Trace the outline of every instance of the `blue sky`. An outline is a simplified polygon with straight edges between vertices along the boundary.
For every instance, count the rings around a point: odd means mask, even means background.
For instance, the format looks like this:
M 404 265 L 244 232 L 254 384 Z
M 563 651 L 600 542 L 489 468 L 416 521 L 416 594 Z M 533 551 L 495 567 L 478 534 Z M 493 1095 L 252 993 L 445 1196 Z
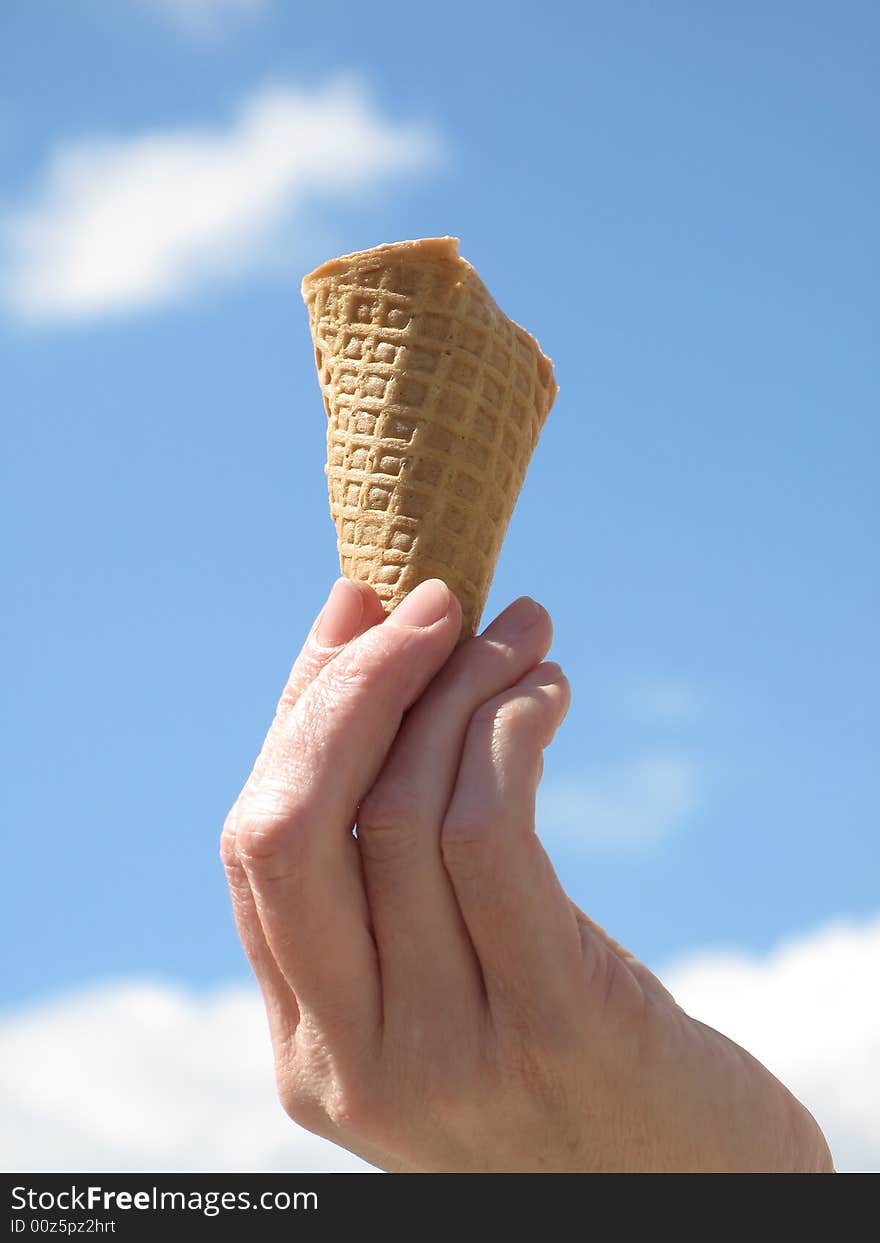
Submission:
M 251 0 L 7 0 L 0 18 L 0 373 L 3 377 L 7 696 L 6 849 L 4 1007 L 117 977 L 150 977 L 197 989 L 247 978 L 228 912 L 215 844 L 225 811 L 249 769 L 289 663 L 338 569 L 323 472 L 324 418 L 298 279 L 330 255 L 402 237 L 454 233 L 504 309 L 538 335 L 562 385 L 505 543 L 487 613 L 526 591 L 550 608 L 575 704 L 547 762 L 543 833 L 572 896 L 651 964 L 721 946 L 756 953 L 835 918 L 865 919 L 877 911 L 876 663 L 878 166 L 876 155 L 878 8 L 868 3 L 469 4 L 364 6 Z M 340 139 L 330 159 L 303 155 L 312 123 Z

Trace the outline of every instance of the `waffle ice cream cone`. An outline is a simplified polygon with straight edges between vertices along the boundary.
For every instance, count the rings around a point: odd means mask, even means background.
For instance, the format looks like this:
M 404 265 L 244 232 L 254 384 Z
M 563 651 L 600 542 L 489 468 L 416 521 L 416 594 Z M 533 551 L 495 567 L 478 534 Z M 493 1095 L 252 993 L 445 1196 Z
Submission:
M 304 278 L 301 290 L 308 309 L 318 374 L 328 418 L 327 461 L 331 514 L 336 526 L 341 569 L 345 576 L 370 583 L 389 612 L 422 580 L 441 577 L 461 601 L 463 639 L 476 632 L 508 524 L 541 429 L 558 390 L 551 365 L 534 338 L 500 310 L 473 268 L 459 256 L 457 238 L 435 238 L 384 245 L 329 261 Z

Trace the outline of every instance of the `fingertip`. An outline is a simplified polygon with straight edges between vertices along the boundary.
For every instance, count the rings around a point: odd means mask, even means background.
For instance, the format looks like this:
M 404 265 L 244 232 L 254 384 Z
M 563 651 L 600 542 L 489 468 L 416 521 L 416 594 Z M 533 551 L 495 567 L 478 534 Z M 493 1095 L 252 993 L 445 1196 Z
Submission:
M 570 706 L 572 697 L 571 686 L 566 674 L 559 664 L 554 661 L 547 661 L 536 667 L 532 674 L 534 678 L 533 685 L 548 693 L 557 706 L 558 718 L 560 723 L 567 713 Z
M 552 620 L 544 606 L 530 596 L 525 595 L 516 599 L 491 621 L 483 630 L 480 637 L 510 643 L 521 640 L 525 636 L 540 635 L 545 651 L 549 648 L 552 638 L 553 629 Z
M 350 641 L 359 631 L 365 607 L 365 598 L 358 585 L 344 577 L 340 577 L 333 584 L 326 603 L 319 616 L 315 630 L 315 642 L 317 646 L 330 649 L 339 647 Z
M 352 580 L 354 584 L 361 593 L 364 601 L 363 615 L 361 621 L 361 631 L 365 630 L 384 621 L 386 616 L 385 608 L 379 596 L 370 583 L 362 580 Z
M 543 661 L 533 672 L 536 685 L 551 686 L 559 684 L 568 684 L 568 678 L 557 661 Z
M 545 651 L 549 649 L 552 644 L 554 633 L 554 625 L 552 617 L 549 611 L 544 605 L 537 601 L 533 601 L 534 606 L 543 635 L 545 636 L 544 641 L 546 645 Z
M 549 661 L 538 665 L 528 673 L 504 695 L 484 706 L 490 714 L 500 706 L 511 726 L 526 727 L 530 723 L 541 735 L 541 747 L 547 746 L 567 714 L 571 701 L 571 688 L 566 676 L 557 662 Z M 530 734 L 527 727 L 524 732 Z
M 389 623 L 395 627 L 417 629 L 425 629 L 454 616 L 458 617 L 460 626 L 461 606 L 444 581 L 438 578 L 432 578 L 419 583 L 390 614 Z

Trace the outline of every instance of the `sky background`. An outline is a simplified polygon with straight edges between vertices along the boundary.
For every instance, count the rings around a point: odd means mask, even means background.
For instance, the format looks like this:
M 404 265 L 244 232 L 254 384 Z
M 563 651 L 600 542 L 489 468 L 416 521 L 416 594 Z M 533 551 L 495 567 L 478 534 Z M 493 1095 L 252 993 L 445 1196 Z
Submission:
M 346 1168 L 346 1158 L 286 1124 L 272 1101 L 261 1021 L 229 912 L 216 848 L 220 825 L 255 756 L 289 665 L 339 569 L 323 471 L 325 422 L 298 281 L 330 255 L 402 238 L 454 233 L 504 310 L 538 336 L 561 385 L 508 533 L 485 618 L 526 592 L 550 609 L 574 707 L 548 755 L 538 826 L 572 897 L 690 998 L 695 1013 L 741 1039 L 807 1099 L 853 1168 L 880 1168 L 880 1011 L 869 978 L 880 953 L 877 828 L 877 412 L 880 12 L 874 3 L 528 3 L 362 4 L 223 0 L 5 0 L 0 5 L 0 338 L 6 720 L 4 941 L 0 1025 L 11 1127 L 0 1136 L 0 1160 L 44 1168 Z M 221 1144 L 207 1046 L 228 1039 L 241 1049 L 236 1134 Z M 184 1087 L 196 1094 L 177 1119 Z

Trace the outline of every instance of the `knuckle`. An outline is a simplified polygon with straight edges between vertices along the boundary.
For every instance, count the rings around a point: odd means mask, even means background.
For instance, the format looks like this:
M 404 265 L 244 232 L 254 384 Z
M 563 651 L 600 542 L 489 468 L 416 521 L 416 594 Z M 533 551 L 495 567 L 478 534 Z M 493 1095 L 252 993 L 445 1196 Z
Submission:
M 496 729 L 508 735 L 514 735 L 530 740 L 539 736 L 544 726 L 546 718 L 546 710 L 542 700 L 532 695 L 511 698 L 502 702 L 495 715 Z
M 339 656 L 324 667 L 318 680 L 329 692 L 341 697 L 348 697 L 366 692 L 370 694 L 388 684 L 388 666 L 394 666 L 395 678 L 399 681 L 422 666 L 424 654 L 419 632 L 411 633 L 402 628 L 379 625 L 371 628 L 350 644 Z
M 273 860 L 280 854 L 296 849 L 303 836 L 303 826 L 308 817 L 304 801 L 298 797 L 292 804 L 288 793 L 282 796 L 279 792 L 264 788 L 250 796 L 239 812 L 235 832 L 235 853 L 239 860 L 254 864 Z
M 437 631 L 411 630 L 404 627 L 379 625 L 366 633 L 362 647 L 356 656 L 363 675 L 372 688 L 378 688 L 384 695 L 393 687 L 396 699 L 410 700 L 414 692 L 425 684 L 428 674 L 436 673 L 448 654 L 448 634 L 439 627 Z
M 380 780 L 361 801 L 358 813 L 358 838 L 369 857 L 381 860 L 406 851 L 418 836 L 424 795 L 400 779 Z
M 307 733 L 320 734 L 325 721 L 359 711 L 368 705 L 371 711 L 381 716 L 395 700 L 395 692 L 398 684 L 399 666 L 395 667 L 394 677 L 388 676 L 388 662 L 378 656 L 375 647 L 365 650 L 355 642 L 351 649 L 325 667 L 310 687 L 304 701 L 299 701 L 301 710 L 300 725 Z
M 370 790 L 360 804 L 358 823 L 381 830 L 386 829 L 394 829 L 412 822 L 417 817 L 420 803 L 420 794 L 401 779 L 380 780 Z
M 490 678 L 494 680 L 509 675 L 509 670 L 515 670 L 520 658 L 515 644 L 499 636 L 479 635 L 465 641 L 451 657 L 441 676 L 445 683 L 470 682 L 477 677 L 484 683 Z
M 437 671 L 446 641 L 442 633 L 426 635 L 419 631 L 408 632 L 404 627 L 377 625 L 355 640 L 335 659 L 325 666 L 312 684 L 306 697 L 313 710 L 323 716 L 368 704 L 379 720 L 393 715 L 398 718 L 423 687 L 429 674 Z
M 534 691 L 524 692 L 510 692 L 486 702 L 473 715 L 472 724 L 475 731 L 489 734 L 493 742 L 500 746 L 515 743 L 538 749 L 542 748 L 553 722 L 552 704 L 549 698 Z
M 366 653 L 359 649 L 353 649 L 344 653 L 344 658 L 338 659 L 327 665 L 314 685 L 321 697 L 332 705 L 363 693 L 375 680 L 375 670 Z
M 464 865 L 475 867 L 486 866 L 494 851 L 495 827 L 490 816 L 475 808 L 459 811 L 453 810 L 446 816 L 441 833 L 441 851 L 444 862 L 450 869 L 457 869 Z
M 510 701 L 508 693 L 490 698 L 476 709 L 471 719 L 471 729 L 478 732 L 495 731 L 507 714 Z
M 292 671 L 276 703 L 273 718 L 273 724 L 287 715 L 295 707 L 299 697 L 299 686 L 295 678 L 295 671 Z
M 278 818 L 274 819 L 249 815 L 243 818 L 239 825 L 237 836 L 236 851 L 237 857 L 250 863 L 264 862 L 277 857 L 283 845 L 287 844 L 289 837 L 287 821 Z

